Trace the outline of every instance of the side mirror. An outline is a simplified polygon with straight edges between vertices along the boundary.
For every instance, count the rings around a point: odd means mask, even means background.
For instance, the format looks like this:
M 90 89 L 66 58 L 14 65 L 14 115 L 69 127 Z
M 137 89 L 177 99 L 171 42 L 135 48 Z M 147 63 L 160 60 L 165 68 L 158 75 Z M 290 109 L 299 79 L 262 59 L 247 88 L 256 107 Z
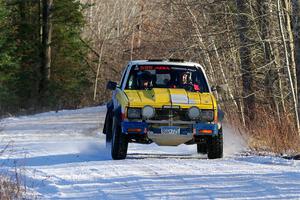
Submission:
M 217 87 L 215 86 L 211 86 L 211 91 L 213 92 L 217 90 Z
M 117 83 L 112 81 L 109 81 L 107 84 L 106 88 L 110 90 L 115 90 L 117 87 Z

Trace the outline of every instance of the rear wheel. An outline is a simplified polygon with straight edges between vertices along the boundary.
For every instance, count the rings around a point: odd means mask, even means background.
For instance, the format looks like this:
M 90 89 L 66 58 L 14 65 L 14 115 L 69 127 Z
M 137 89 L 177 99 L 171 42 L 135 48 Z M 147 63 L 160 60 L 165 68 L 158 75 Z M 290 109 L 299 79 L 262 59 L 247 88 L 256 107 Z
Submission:
M 111 153 L 112 159 L 117 160 L 125 159 L 127 155 L 128 145 L 128 140 L 125 134 L 122 134 L 121 129 L 121 127 L 116 117 L 113 117 L 112 130 L 111 149 Z
M 112 132 L 106 132 L 106 148 L 110 148 L 111 146 L 112 136 Z
M 223 156 L 223 138 L 222 129 L 220 129 L 219 132 L 219 134 L 208 139 L 207 142 L 207 147 L 208 158 L 211 159 L 215 159 L 222 158 Z

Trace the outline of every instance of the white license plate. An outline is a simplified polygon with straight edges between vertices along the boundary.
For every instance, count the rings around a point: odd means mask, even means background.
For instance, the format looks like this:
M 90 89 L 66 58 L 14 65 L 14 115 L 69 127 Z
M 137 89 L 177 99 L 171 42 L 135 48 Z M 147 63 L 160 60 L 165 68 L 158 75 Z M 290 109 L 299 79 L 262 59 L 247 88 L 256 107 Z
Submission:
M 174 127 L 161 127 L 161 134 L 169 134 L 176 135 L 180 135 L 180 128 Z

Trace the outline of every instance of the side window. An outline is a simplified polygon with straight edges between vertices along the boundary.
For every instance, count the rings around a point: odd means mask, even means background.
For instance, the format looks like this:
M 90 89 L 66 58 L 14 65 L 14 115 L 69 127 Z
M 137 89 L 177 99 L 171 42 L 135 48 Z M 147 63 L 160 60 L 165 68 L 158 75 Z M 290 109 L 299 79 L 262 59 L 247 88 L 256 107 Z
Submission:
M 130 76 L 129 81 L 128 79 L 128 84 L 127 88 L 132 89 L 134 87 L 134 83 L 133 76 Z
M 204 76 L 204 72 L 203 74 L 202 70 L 198 69 L 198 72 L 196 78 L 195 76 L 195 81 L 200 84 L 200 88 L 201 92 L 209 92 L 208 85 Z
M 132 67 L 128 75 L 127 83 L 123 83 L 126 84 L 125 87 L 127 89 L 135 89 L 137 86 L 137 81 L 136 74 L 137 76 L 137 71 L 134 71 L 134 67 L 136 66 L 132 66 Z
M 120 84 L 121 88 L 123 86 L 126 75 L 126 73 L 129 67 L 129 65 L 127 65 L 123 71 L 121 80 Z

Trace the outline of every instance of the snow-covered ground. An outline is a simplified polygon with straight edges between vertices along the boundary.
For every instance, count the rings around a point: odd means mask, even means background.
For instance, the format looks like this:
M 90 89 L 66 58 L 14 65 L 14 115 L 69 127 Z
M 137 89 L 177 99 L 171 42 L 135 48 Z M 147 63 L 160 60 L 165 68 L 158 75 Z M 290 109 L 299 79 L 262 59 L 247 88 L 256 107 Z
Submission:
M 105 137 L 101 133 L 105 112 L 105 107 L 95 107 L 78 110 L 70 111 L 51 112 L 30 116 L 14 118 L 8 118 L 1 121 L 3 127 L 0 136 L 1 148 L 6 150 L 0 154 L 0 172 L 13 175 L 17 169 L 22 174 L 21 178 L 29 190 L 34 192 L 38 199 L 265 199 L 300 199 L 300 161 L 286 160 L 279 158 L 272 157 L 242 156 L 238 154 L 245 146 L 240 138 L 229 128 L 225 128 L 225 158 L 217 160 L 208 160 L 204 155 L 196 155 L 196 146 L 159 147 L 154 144 L 146 145 L 130 144 L 128 158 L 120 161 L 113 161 L 105 148 Z

